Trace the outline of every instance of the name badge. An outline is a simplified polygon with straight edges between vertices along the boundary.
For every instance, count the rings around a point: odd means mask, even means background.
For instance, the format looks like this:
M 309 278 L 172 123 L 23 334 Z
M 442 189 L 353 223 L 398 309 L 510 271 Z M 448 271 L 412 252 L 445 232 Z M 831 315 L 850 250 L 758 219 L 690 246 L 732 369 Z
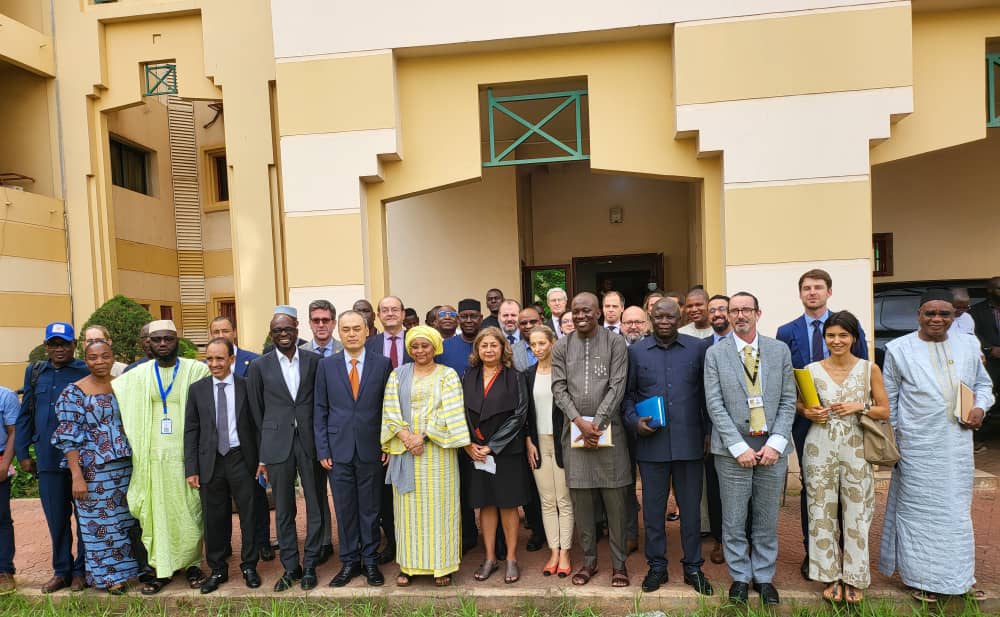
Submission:
M 161 421 L 161 434 L 168 435 L 172 434 L 172 420 L 169 418 L 163 418 Z
M 747 398 L 747 402 L 748 408 L 752 409 L 765 407 L 764 406 L 763 396 L 752 396 Z

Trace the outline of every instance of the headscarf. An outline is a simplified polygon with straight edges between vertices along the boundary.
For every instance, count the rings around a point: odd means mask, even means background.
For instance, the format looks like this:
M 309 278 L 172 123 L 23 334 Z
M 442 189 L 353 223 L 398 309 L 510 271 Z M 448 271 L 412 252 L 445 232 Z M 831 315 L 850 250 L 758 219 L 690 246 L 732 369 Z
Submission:
M 423 338 L 429 341 L 432 345 L 435 351 L 435 355 L 439 355 L 443 353 L 443 339 L 440 333 L 434 328 L 424 325 L 419 325 L 407 330 L 405 336 L 405 344 L 408 351 L 412 341 L 417 338 Z

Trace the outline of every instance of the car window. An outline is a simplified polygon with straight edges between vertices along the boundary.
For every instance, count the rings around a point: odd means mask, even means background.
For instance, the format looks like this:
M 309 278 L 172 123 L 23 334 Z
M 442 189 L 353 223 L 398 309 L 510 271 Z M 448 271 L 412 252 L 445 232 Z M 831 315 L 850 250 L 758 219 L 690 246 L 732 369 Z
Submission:
M 919 296 L 890 296 L 882 298 L 882 307 L 880 317 L 880 325 L 884 328 L 890 330 L 912 331 L 917 329 L 917 311 L 919 304 Z

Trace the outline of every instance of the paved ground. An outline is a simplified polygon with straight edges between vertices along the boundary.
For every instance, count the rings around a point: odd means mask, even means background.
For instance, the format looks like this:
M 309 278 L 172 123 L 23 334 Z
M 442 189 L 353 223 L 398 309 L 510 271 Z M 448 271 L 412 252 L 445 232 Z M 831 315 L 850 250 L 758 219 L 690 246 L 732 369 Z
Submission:
M 397 570 L 392 564 L 382 567 L 388 581 L 384 588 L 368 588 L 360 578 L 344 589 L 334 590 L 325 586 L 341 566 L 336 556 L 319 568 L 320 587 L 307 594 L 298 589 L 285 592 L 281 597 L 314 596 L 347 598 L 362 595 L 391 596 L 393 601 L 423 602 L 431 598 L 453 601 L 460 596 L 474 596 L 481 606 L 510 606 L 526 601 L 536 602 L 558 601 L 565 596 L 586 604 L 598 605 L 619 613 L 630 611 L 647 567 L 640 551 L 631 555 L 627 563 L 633 585 L 625 589 L 610 588 L 610 566 L 606 540 L 599 545 L 601 573 L 586 587 L 574 587 L 568 578 L 542 577 L 541 570 L 547 557 L 547 549 L 533 553 L 521 549 L 522 580 L 513 586 L 503 584 L 502 569 L 487 582 L 474 582 L 472 574 L 483 558 L 482 548 L 471 551 L 465 558 L 452 589 L 436 589 L 430 580 L 416 579 L 413 585 L 405 590 L 397 588 L 391 581 Z M 977 543 L 977 575 L 980 587 L 990 594 L 990 607 L 1000 606 L 1000 544 L 995 539 L 1000 537 L 1000 509 L 996 479 L 990 473 L 1000 475 L 1000 448 L 1000 443 L 976 458 L 980 472 L 973 506 Z M 51 575 L 49 540 L 38 499 L 15 500 L 12 509 L 15 522 L 17 582 L 22 592 L 33 595 Z M 816 601 L 822 584 L 802 580 L 798 569 L 803 556 L 799 523 L 798 496 L 790 493 L 780 512 L 780 548 L 778 570 L 775 581 L 787 604 Z M 668 550 L 670 583 L 658 592 L 644 595 L 641 600 L 643 609 L 696 607 L 699 599 L 681 580 L 678 522 L 668 523 Z M 280 574 L 279 560 L 261 564 L 259 570 L 265 584 L 255 592 L 244 587 L 238 572 L 238 561 L 231 564 L 231 580 L 214 596 L 273 596 L 271 589 Z M 705 562 L 704 570 L 717 589 L 717 597 L 728 589 L 730 581 L 725 566 L 710 563 L 707 558 L 713 542 L 707 539 L 704 544 Z M 889 579 L 874 571 L 869 597 L 901 597 L 904 591 L 898 579 Z M 871 534 L 871 562 L 877 565 L 885 498 L 884 481 L 878 491 L 876 512 Z M 176 580 L 162 592 L 169 597 L 199 595 Z M 232 541 L 238 556 L 239 531 L 237 527 Z M 303 524 L 304 505 L 300 504 L 300 530 Z M 579 565 L 579 555 L 574 551 L 574 566 Z M 522 547 L 527 533 L 522 531 Z

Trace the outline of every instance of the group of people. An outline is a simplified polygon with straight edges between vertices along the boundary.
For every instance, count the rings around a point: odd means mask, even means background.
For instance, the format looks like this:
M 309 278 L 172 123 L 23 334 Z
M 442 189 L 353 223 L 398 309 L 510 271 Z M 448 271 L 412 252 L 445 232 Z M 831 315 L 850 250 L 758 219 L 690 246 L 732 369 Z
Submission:
M 115 362 L 108 330 L 95 325 L 82 334 L 83 360 L 73 359 L 78 340 L 70 323 L 52 323 L 45 332 L 48 361 L 27 367 L 23 400 L 1 389 L 0 470 L 17 456 L 24 471 L 35 472 L 52 542 L 54 575 L 43 592 L 90 585 L 119 594 L 137 576 L 144 594 L 156 594 L 177 575 L 207 594 L 227 582 L 235 501 L 241 533 L 240 569 L 247 587 L 260 587 L 257 560 L 274 559 L 266 487 L 271 486 L 282 573 L 273 590 L 317 587 L 316 568 L 334 553 L 327 486 L 332 491 L 341 568 L 328 584 L 337 588 L 362 575 L 370 586 L 385 584 L 379 566 L 396 561 L 398 587 L 422 575 L 449 586 L 464 554 L 481 540 L 486 553 L 473 578 L 486 581 L 503 566 L 504 583 L 518 582 L 520 509 L 531 532 L 526 550 L 551 549 L 542 573 L 585 585 L 598 574 L 597 539 L 608 534 L 614 587 L 630 585 L 625 557 L 637 548 L 640 512 L 648 570 L 640 585 L 648 593 L 668 582 L 665 521 L 680 516 L 683 582 L 706 596 L 714 592 L 702 569 L 702 535 L 714 537 L 711 560 L 729 566 L 731 601 L 746 603 L 751 587 L 767 605 L 780 602 L 773 580 L 778 549 L 777 520 L 791 450 L 798 451 L 802 478 L 803 577 L 825 583 L 825 599 L 859 603 L 870 582 L 868 540 L 874 507 L 873 467 L 865 458 L 862 416 L 892 422 L 902 457 L 893 472 L 882 538 L 881 571 L 897 573 L 923 602 L 944 594 L 982 595 L 975 589 L 972 523 L 972 434 L 993 404 L 1000 349 L 1000 278 L 990 280 L 987 302 L 973 308 L 974 334 L 956 330 L 956 302 L 951 291 L 931 290 L 920 300 L 917 331 L 888 344 L 884 371 L 869 360 L 865 336 L 854 314 L 827 308 L 833 289 L 828 272 L 807 271 L 797 282 L 804 313 L 770 338 L 757 333 L 761 307 L 751 292 L 711 296 L 699 286 L 685 295 L 650 293 L 641 306 L 626 306 L 621 292 L 547 293 L 548 314 L 488 290 L 485 315 L 477 298 L 432 308 L 424 324 L 393 295 L 373 305 L 362 299 L 341 315 L 324 299 L 308 305 L 311 340 L 301 340 L 297 309 L 278 305 L 270 323 L 270 347 L 260 356 L 236 347 L 237 330 L 226 316 L 213 320 L 204 361 L 178 358 L 178 329 L 168 320 L 153 321 L 141 333 L 149 356 L 125 368 Z M 0 482 L 0 592 L 14 590 L 10 481 Z M 793 368 L 810 372 L 820 404 L 808 407 L 797 393 Z M 305 540 L 301 556 L 296 528 L 296 484 L 305 499 Z M 956 415 L 963 389 L 972 393 L 971 411 Z M 574 572 L 570 557 L 574 536 L 583 559 Z M 679 512 L 667 513 L 671 490 Z M 71 518 L 77 519 L 75 559 Z

